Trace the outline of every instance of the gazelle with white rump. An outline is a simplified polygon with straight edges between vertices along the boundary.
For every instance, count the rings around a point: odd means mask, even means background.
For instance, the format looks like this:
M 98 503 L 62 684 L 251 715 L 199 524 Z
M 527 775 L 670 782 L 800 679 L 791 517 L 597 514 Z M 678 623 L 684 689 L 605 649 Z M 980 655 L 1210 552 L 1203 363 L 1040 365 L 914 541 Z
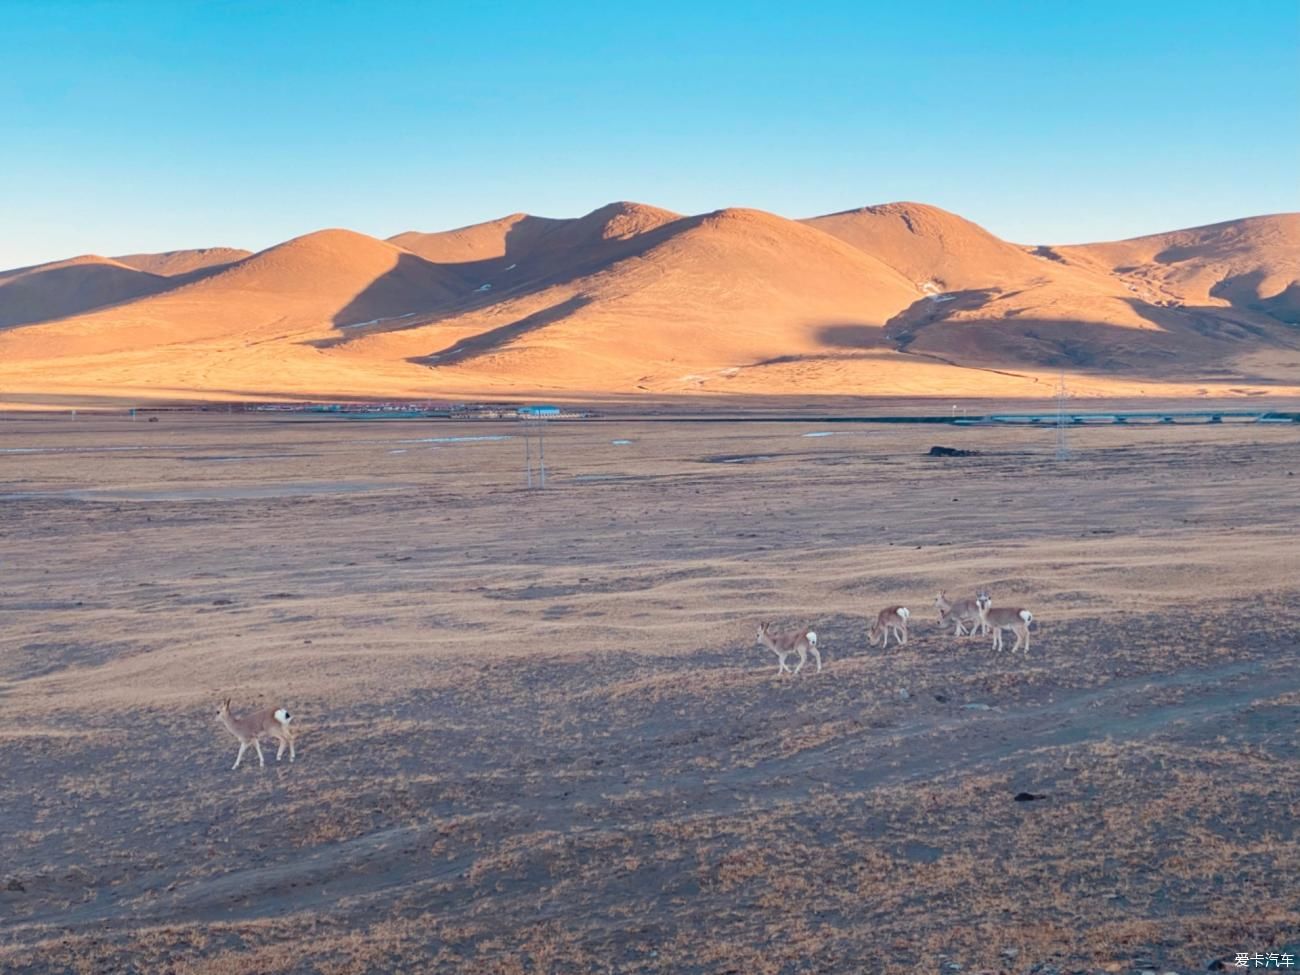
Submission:
M 265 709 L 239 718 L 230 713 L 230 700 L 228 697 L 221 705 L 217 714 L 218 721 L 240 741 L 238 754 L 232 770 L 238 769 L 246 750 L 250 744 L 255 748 L 260 766 L 264 767 L 265 763 L 260 745 L 259 738 L 264 736 L 276 739 L 279 745 L 276 755 L 277 762 L 281 759 L 286 748 L 289 752 L 289 761 L 293 762 L 295 757 L 294 734 L 290 726 L 292 717 L 285 708 Z
M 888 646 L 891 633 L 900 646 L 905 646 L 908 641 L 908 622 L 911 614 L 907 607 L 895 606 L 881 610 L 869 631 L 868 636 L 870 645 L 874 647 L 883 638 L 882 649 Z
M 818 636 L 812 628 L 805 628 L 794 633 L 784 634 L 775 633 L 772 622 L 763 622 L 758 625 L 757 641 L 775 653 L 778 658 L 778 674 L 789 672 L 795 675 L 801 670 L 810 654 L 815 658 L 817 672 L 821 672 L 822 664 L 818 648 Z M 792 654 L 797 654 L 800 659 L 792 672 L 785 659 Z
M 941 590 L 934 600 L 934 605 L 939 613 L 939 624 L 945 627 L 950 620 L 955 624 L 954 636 L 961 636 L 974 631 L 975 626 L 980 626 L 983 632 L 978 602 L 978 598 L 964 598 L 951 603 L 946 597 L 946 590 Z
M 993 607 L 988 592 L 981 592 L 977 598 L 981 624 L 992 629 L 993 637 L 992 649 L 999 652 L 1004 650 L 1002 630 L 1010 630 L 1016 634 L 1016 641 L 1012 648 L 1012 653 L 1021 648 L 1023 641 L 1023 651 L 1027 656 L 1029 649 L 1029 627 L 1033 620 L 1033 615 L 1029 610 L 1021 608 Z

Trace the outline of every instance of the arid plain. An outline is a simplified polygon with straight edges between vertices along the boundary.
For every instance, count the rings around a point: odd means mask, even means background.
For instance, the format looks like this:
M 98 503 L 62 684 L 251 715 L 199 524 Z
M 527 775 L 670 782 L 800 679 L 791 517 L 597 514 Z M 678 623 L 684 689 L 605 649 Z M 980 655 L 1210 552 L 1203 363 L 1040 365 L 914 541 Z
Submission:
M 549 428 L 547 491 L 522 489 L 523 444 L 513 423 L 311 421 L 267 416 L 165 415 L 159 420 L 0 416 L 0 826 L 7 841 L 0 885 L 0 968 L 7 972 L 342 973 L 750 973 L 967 971 L 1201 971 L 1213 959 L 1283 948 L 1300 932 L 1300 848 L 1294 828 L 1300 768 L 1300 424 L 1082 428 L 1059 463 L 1052 430 L 761 422 L 560 421 Z M 990 655 L 987 637 L 956 638 L 936 625 L 932 598 L 980 587 L 1036 615 L 1029 655 Z M 297 716 L 298 761 L 230 769 L 237 743 L 214 719 L 224 696 L 239 710 L 283 703 Z M 826 667 L 785 678 L 753 635 L 759 619 L 816 626 Z M 913 609 L 911 645 L 882 651 L 865 645 L 869 617 L 893 602 Z M 927 458 L 932 443 L 977 450 L 978 457 Z

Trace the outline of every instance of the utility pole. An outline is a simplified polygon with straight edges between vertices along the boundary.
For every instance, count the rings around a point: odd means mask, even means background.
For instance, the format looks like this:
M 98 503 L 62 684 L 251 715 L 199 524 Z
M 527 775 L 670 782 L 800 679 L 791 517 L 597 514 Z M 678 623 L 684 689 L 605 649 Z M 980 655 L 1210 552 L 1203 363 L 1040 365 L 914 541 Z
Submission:
M 1067 394 L 1064 369 L 1060 374 L 1057 398 L 1057 429 L 1056 460 L 1061 461 L 1070 459 L 1070 453 L 1068 441 Z

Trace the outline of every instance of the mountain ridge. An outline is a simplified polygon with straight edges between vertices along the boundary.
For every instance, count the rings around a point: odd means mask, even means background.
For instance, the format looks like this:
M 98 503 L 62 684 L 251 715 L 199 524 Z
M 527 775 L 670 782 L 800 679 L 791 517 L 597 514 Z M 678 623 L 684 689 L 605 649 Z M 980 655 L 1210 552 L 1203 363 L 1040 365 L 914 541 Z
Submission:
M 110 258 L 90 255 L 0 273 L 0 389 L 165 390 L 199 398 L 336 390 L 370 394 L 406 389 L 506 392 L 526 389 L 602 393 L 754 391 L 966 395 L 982 384 L 999 384 L 1008 395 L 1024 395 L 1049 372 L 1069 370 L 1097 388 L 1300 389 L 1300 213 L 1263 215 L 1117 241 L 1069 245 L 1023 245 L 1005 241 L 962 216 L 919 202 L 877 204 L 799 220 L 739 206 L 690 215 L 620 200 L 571 219 L 517 214 L 437 233 L 406 231 L 384 240 L 337 227 L 314 231 L 253 253 L 234 248 L 203 248 Z

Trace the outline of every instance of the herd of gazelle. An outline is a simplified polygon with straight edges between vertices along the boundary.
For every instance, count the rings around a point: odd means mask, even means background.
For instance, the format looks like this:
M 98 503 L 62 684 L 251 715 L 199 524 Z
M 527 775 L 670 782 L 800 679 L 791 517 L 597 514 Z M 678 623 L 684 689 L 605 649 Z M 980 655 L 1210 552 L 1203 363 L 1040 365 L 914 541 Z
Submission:
M 1004 650 L 1003 631 L 1010 630 L 1017 637 L 1011 651 L 1022 650 L 1027 656 L 1029 649 L 1029 628 L 1034 615 L 1025 608 L 993 607 L 991 598 L 987 590 L 979 590 L 974 597 L 950 602 L 943 590 L 935 597 L 934 606 L 938 610 L 940 627 L 952 622 L 955 636 L 967 635 L 978 629 L 981 635 L 992 634 L 992 650 L 1000 652 Z M 810 628 L 783 634 L 777 633 L 770 622 L 759 623 L 757 640 L 778 656 L 778 673 L 797 674 L 810 654 L 814 657 L 818 673 L 822 669 L 816 632 Z M 908 643 L 910 612 L 905 606 L 890 606 L 879 612 L 868 633 L 870 646 L 888 647 L 891 635 L 900 647 Z M 785 660 L 793 654 L 797 654 L 799 662 L 792 670 Z
M 992 633 L 994 651 L 1003 651 L 1002 631 L 1010 630 L 1017 636 L 1011 652 L 1021 649 L 1027 654 L 1029 647 L 1029 626 L 1034 617 L 1027 609 L 994 607 L 987 591 L 979 591 L 974 598 L 950 602 L 942 590 L 934 601 L 941 627 L 953 621 L 955 635 L 966 635 L 978 628 L 982 634 Z M 291 725 L 292 715 L 283 707 L 266 709 L 238 717 L 230 712 L 230 699 L 226 699 L 218 709 L 217 720 L 239 740 L 239 749 L 232 770 L 237 770 L 250 744 L 255 749 L 260 767 L 265 765 L 259 738 L 267 737 L 278 741 L 276 760 L 280 761 L 287 747 L 291 763 L 295 758 L 294 735 Z M 816 631 L 808 627 L 791 633 L 777 633 L 770 622 L 759 623 L 757 639 L 778 657 L 778 673 L 798 674 L 811 654 L 819 673 L 822 667 Z M 908 643 L 909 608 L 892 605 L 880 611 L 868 633 L 870 645 L 888 647 L 891 635 L 900 647 Z M 798 664 L 792 669 L 786 660 L 795 654 L 798 658 Z

